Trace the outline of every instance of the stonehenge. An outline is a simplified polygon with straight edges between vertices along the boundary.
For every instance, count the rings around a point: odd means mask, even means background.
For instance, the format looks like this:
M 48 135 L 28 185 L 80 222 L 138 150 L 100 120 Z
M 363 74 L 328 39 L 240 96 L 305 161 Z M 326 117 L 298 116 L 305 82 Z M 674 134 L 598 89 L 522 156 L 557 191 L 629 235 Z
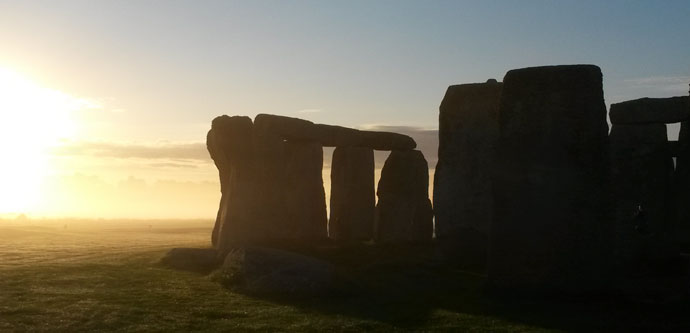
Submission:
M 674 152 L 676 157 L 676 166 L 674 176 L 674 185 L 673 190 L 675 206 L 673 212 L 674 227 L 678 232 L 677 241 L 687 249 L 690 245 L 690 203 L 690 174 L 690 120 L 684 120 L 681 125 L 677 146 Z
M 633 124 L 656 123 L 676 123 L 690 118 L 690 108 L 688 100 L 688 96 L 678 96 L 680 97 L 662 98 L 644 98 L 613 104 L 611 106 L 609 116 L 612 124 Z
M 498 139 L 498 114 L 502 84 L 493 79 L 483 83 L 456 85 L 449 87 L 440 105 L 438 162 L 435 170 L 433 200 L 436 228 L 436 236 L 446 257 L 453 258 L 455 262 L 464 266 L 481 267 L 485 265 L 487 253 L 489 228 L 493 217 L 492 170 L 494 164 L 495 146 Z
M 215 118 L 207 135 L 207 148 L 218 170 L 221 184 L 221 199 L 212 237 L 212 245 L 223 255 L 237 246 L 258 245 L 279 241 L 299 241 L 318 242 L 329 237 L 343 241 L 369 241 L 375 236 L 374 156 L 372 150 L 392 150 L 391 156 L 395 159 L 401 156 L 410 161 L 414 175 L 410 175 L 407 169 L 398 167 L 392 173 L 387 171 L 384 184 L 395 184 L 399 187 L 384 185 L 385 201 L 382 216 L 403 216 L 410 208 L 417 209 L 417 216 L 411 220 L 411 225 L 396 225 L 383 223 L 387 229 L 383 234 L 395 233 L 400 235 L 393 238 L 385 237 L 387 241 L 411 241 L 421 237 L 409 233 L 423 232 L 423 239 L 430 239 L 433 227 L 431 206 L 428 196 L 428 165 L 421 152 L 412 150 L 417 146 L 411 137 L 397 133 L 365 131 L 337 126 L 317 124 L 301 119 L 259 113 L 253 121 L 247 117 L 225 115 Z M 329 232 L 324 186 L 322 176 L 324 146 L 335 146 L 332 173 L 331 219 Z M 414 191 L 403 185 L 407 182 L 415 183 Z M 409 175 L 416 178 L 405 179 Z
M 433 212 L 431 202 L 428 195 L 428 165 L 421 151 L 415 150 L 407 151 L 392 151 L 382 169 L 377 191 L 378 201 L 376 206 L 375 233 L 375 239 L 379 242 L 422 242 L 431 240 L 433 232 Z
M 322 145 L 315 143 L 301 143 L 285 142 L 286 151 L 285 178 L 285 189 L 284 198 L 286 215 L 282 225 L 290 230 L 289 238 L 313 240 L 323 239 L 327 237 L 327 216 L 325 194 L 322 177 L 323 153 Z
M 687 96 L 665 98 L 645 98 L 612 104 L 610 110 L 610 118 L 613 125 L 610 133 L 611 145 L 611 163 L 615 218 L 615 265 L 618 275 L 625 277 L 648 274 L 661 264 L 672 260 L 679 250 L 679 243 L 688 240 L 687 222 L 690 215 L 686 214 L 686 201 L 690 196 L 686 173 L 688 154 L 687 143 L 687 126 L 683 126 L 690 117 L 690 107 Z M 666 123 L 682 122 L 679 141 L 668 142 Z M 674 168 L 673 156 L 677 158 Z
M 508 290 L 533 290 L 541 292 L 556 292 L 577 293 L 597 290 L 603 287 L 611 235 L 607 199 L 608 168 L 606 107 L 603 100 L 602 75 L 599 67 L 591 65 L 571 65 L 528 68 L 509 71 L 504 77 L 500 106 L 496 169 L 494 177 L 494 217 L 491 229 L 488 265 L 488 280 L 492 288 Z
M 433 207 L 429 195 L 429 164 L 412 137 L 398 133 L 366 131 L 276 115 L 260 114 L 254 118 L 226 115 L 215 118 L 207 135 L 207 149 L 219 172 L 221 197 L 211 241 L 219 256 L 253 246 L 269 246 L 275 241 L 297 241 L 313 244 L 334 239 L 335 244 L 431 243 L 438 248 L 446 264 L 485 269 L 491 290 L 574 294 L 600 291 L 619 281 L 649 274 L 658 262 L 670 262 L 680 255 L 679 244 L 690 244 L 690 97 L 644 98 L 612 104 L 608 115 L 612 125 L 609 133 L 600 68 L 592 64 L 524 68 L 509 71 L 501 82 L 492 79 L 485 82 L 449 86 L 439 107 L 439 145 L 433 192 Z M 328 212 L 323 179 L 323 147 L 335 147 L 331 163 L 331 194 Z M 375 185 L 374 150 L 391 151 L 381 170 L 380 181 Z M 678 141 L 668 141 L 666 123 L 682 123 Z
M 374 172 L 375 166 L 373 149 L 360 147 L 338 147 L 334 150 L 331 165 L 331 186 L 329 232 L 332 238 L 340 241 L 361 240 L 367 240 L 372 239 L 374 230 L 374 210 L 376 201 L 374 187 Z
M 662 123 L 651 124 L 613 124 L 610 135 L 611 147 L 611 170 L 615 217 L 615 262 L 617 270 L 623 275 L 635 274 L 645 269 L 644 265 L 663 258 L 663 249 L 669 244 L 667 235 L 670 231 L 670 218 L 672 200 L 673 160 L 668 146 L 666 125 Z M 644 220 L 636 221 L 638 209 L 644 211 L 645 216 Z

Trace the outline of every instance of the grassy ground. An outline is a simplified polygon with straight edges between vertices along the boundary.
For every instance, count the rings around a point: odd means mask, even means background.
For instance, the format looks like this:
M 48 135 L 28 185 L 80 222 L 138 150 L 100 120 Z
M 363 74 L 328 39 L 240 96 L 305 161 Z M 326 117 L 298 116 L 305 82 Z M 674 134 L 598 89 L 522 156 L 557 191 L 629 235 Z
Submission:
M 413 253 L 390 248 L 378 249 L 361 249 L 349 254 L 338 252 L 327 258 L 352 273 L 357 291 L 319 299 L 267 299 L 238 294 L 225 289 L 209 275 L 166 269 L 157 262 L 170 247 L 209 247 L 210 221 L 171 222 L 103 221 L 80 221 L 22 222 L 0 221 L 0 331 L 223 331 L 232 330 L 287 331 L 442 330 L 483 331 L 590 331 L 635 330 L 658 331 L 665 330 L 686 331 L 690 328 L 689 303 L 685 300 L 661 304 L 615 301 L 610 299 L 553 301 L 501 300 L 488 297 L 482 291 L 483 277 L 479 274 L 448 269 L 421 262 L 428 249 L 420 248 Z M 374 268 L 366 264 L 376 261 Z

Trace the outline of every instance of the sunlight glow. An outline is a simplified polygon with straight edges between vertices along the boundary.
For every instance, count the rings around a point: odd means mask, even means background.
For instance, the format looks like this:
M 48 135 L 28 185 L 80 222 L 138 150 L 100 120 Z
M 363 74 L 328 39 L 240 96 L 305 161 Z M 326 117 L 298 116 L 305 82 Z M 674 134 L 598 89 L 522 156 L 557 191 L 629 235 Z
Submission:
M 42 87 L 16 72 L 0 67 L 0 153 L 4 157 L 0 167 L 0 213 L 24 213 L 32 211 L 39 200 L 41 183 L 43 178 L 49 170 L 48 161 L 48 150 L 58 144 L 60 140 L 73 137 L 76 131 L 76 123 L 73 116 L 75 110 L 92 107 L 88 101 L 75 98 L 59 91 Z

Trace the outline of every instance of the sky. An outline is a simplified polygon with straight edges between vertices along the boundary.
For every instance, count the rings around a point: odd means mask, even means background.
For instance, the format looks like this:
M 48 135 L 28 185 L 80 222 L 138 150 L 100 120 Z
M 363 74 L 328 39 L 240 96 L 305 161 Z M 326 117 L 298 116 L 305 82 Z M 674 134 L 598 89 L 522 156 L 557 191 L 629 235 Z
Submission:
M 33 216 L 169 218 L 214 217 L 220 197 L 216 171 L 203 145 L 211 119 L 221 114 L 253 116 L 268 113 L 298 117 L 322 123 L 371 129 L 388 128 L 416 137 L 432 169 L 435 165 L 438 107 L 448 85 L 501 79 L 509 69 L 545 65 L 589 63 L 602 67 L 606 105 L 635 98 L 687 95 L 690 81 L 690 6 L 689 1 L 538 1 L 393 1 L 381 0 L 357 1 L 0 1 L 0 138 L 3 156 L 0 215 L 24 213 Z M 670 126 L 670 138 L 677 136 L 677 126 Z M 328 184 L 328 164 L 323 177 Z

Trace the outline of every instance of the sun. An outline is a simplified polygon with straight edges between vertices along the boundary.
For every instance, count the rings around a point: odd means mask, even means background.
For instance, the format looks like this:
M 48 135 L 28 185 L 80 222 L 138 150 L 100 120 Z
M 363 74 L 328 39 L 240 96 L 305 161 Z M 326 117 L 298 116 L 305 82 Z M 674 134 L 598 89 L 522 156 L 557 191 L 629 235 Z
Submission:
M 40 189 L 43 178 L 49 170 L 48 160 L 49 149 L 59 143 L 61 139 L 73 137 L 75 130 L 74 111 L 80 108 L 80 100 L 56 90 L 43 87 L 17 72 L 0 67 L 0 153 L 3 157 L 0 166 L 0 214 L 13 213 L 31 213 L 40 199 Z

